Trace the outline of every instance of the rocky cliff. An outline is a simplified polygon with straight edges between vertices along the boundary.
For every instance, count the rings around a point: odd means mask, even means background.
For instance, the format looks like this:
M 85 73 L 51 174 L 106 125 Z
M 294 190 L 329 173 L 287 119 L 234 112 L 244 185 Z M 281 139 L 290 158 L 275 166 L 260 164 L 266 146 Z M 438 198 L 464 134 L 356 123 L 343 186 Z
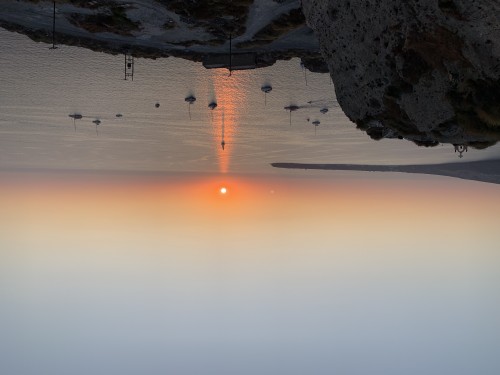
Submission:
M 374 139 L 386 137 L 406 138 L 420 145 L 431 146 L 441 143 L 461 144 L 481 148 L 494 144 L 500 137 L 500 2 L 493 0 L 303 0 L 303 10 L 308 24 L 314 31 L 319 40 L 322 55 L 327 62 L 334 82 L 338 101 L 347 116 Z

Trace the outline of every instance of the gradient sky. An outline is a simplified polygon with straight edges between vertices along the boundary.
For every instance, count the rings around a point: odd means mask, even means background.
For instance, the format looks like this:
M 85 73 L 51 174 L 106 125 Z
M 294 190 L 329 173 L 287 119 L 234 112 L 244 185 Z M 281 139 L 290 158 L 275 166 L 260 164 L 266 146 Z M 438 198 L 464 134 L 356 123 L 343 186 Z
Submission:
M 499 186 L 437 177 L 422 178 L 372 173 L 319 173 L 277 178 L 201 176 L 143 178 L 125 177 L 4 175 L 0 187 L 0 301 L 0 373 L 5 374 L 257 374 L 402 374 L 497 374 L 500 369 L 499 351 L 500 321 L 498 232 Z M 226 196 L 219 193 L 222 185 L 228 189 Z

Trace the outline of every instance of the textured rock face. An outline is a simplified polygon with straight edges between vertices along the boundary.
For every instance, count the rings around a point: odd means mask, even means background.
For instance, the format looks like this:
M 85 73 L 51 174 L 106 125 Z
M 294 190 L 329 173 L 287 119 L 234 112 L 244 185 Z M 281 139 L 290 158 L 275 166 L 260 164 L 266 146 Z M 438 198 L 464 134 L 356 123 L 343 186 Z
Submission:
M 313 28 L 319 40 L 322 54 L 327 61 L 334 82 L 338 101 L 348 117 L 375 139 L 386 137 L 403 137 L 429 147 L 441 143 L 467 144 L 478 148 L 487 147 L 500 139 L 500 2 L 493 0 L 303 0 L 303 9 L 308 25 Z

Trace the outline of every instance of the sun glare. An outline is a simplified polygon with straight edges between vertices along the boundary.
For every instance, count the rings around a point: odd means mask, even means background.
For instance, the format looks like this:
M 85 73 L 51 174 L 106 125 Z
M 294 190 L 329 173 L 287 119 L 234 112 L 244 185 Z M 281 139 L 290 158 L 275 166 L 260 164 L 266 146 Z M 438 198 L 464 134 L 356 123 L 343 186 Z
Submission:
M 220 193 L 222 194 L 226 194 L 227 193 L 227 189 L 225 187 L 221 187 L 220 189 Z

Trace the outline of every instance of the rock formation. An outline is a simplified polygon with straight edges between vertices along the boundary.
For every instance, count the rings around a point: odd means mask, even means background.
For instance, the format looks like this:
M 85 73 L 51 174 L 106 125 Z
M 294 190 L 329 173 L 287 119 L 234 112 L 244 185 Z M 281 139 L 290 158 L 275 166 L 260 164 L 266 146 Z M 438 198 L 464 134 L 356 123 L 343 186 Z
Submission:
M 432 146 L 442 143 L 462 144 L 478 148 L 484 148 L 496 143 L 500 135 L 500 2 L 493 0 L 303 0 L 303 10 L 308 24 L 314 31 L 319 40 L 322 55 L 327 62 L 334 83 L 338 101 L 347 116 L 374 139 L 389 137 L 405 138 L 423 146 Z

